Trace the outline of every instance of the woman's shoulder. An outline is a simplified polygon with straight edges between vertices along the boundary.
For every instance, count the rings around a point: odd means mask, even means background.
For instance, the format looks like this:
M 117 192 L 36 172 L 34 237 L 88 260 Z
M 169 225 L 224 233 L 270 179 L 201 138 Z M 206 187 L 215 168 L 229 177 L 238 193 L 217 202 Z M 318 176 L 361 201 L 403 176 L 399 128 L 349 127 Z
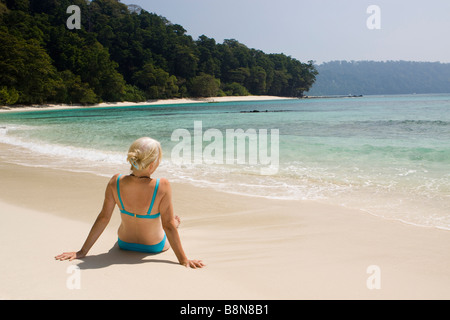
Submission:
M 119 173 L 117 173 L 113 175 L 110 179 L 108 183 L 108 185 L 114 185 L 116 184 L 118 179 L 121 174 Z
M 159 185 L 162 186 L 169 186 L 170 184 L 169 180 L 168 179 L 164 177 L 161 177 L 156 179 L 159 180 Z
M 163 177 L 159 178 L 158 177 L 159 183 L 158 191 L 165 192 L 171 189 L 170 188 L 170 183 L 168 179 Z
M 110 181 L 115 181 L 113 182 L 117 181 L 118 177 L 123 174 L 117 173 L 115 174 L 111 177 Z

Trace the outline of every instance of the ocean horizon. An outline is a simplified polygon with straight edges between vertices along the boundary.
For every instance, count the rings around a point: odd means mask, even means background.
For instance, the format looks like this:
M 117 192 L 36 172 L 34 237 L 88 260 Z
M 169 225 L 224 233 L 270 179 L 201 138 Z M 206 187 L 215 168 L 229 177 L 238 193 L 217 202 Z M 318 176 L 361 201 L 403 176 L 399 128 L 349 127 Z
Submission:
M 127 147 L 140 136 L 149 136 L 160 141 L 163 149 L 163 161 L 154 176 L 166 177 L 170 180 L 242 195 L 288 200 L 309 200 L 339 205 L 360 210 L 388 219 L 393 219 L 420 226 L 450 229 L 450 94 L 420 94 L 414 95 L 368 96 L 352 98 L 330 98 L 181 104 L 90 108 L 54 109 L 0 113 L 0 143 L 6 144 L 8 152 L 0 155 L 2 161 L 28 166 L 45 167 L 78 172 L 88 172 L 106 177 L 119 172 L 126 173 L 129 169 L 126 159 Z M 227 132 L 243 132 L 244 154 L 239 154 L 239 139 L 227 143 Z

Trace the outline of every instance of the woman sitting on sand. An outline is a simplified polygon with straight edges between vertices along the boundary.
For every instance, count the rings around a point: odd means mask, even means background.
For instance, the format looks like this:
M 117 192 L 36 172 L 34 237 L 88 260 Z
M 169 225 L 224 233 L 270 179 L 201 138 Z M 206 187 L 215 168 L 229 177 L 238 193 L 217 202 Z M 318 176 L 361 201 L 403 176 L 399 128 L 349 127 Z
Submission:
M 157 253 L 165 251 L 172 247 L 180 264 L 188 267 L 199 268 L 204 266 L 201 260 L 189 260 L 184 253 L 177 228 L 180 222 L 179 216 L 174 216 L 173 210 L 171 186 L 166 178 L 157 179 L 151 178 L 151 174 L 155 171 L 161 161 L 162 153 L 160 143 L 152 138 L 144 137 L 137 140 L 130 146 L 127 159 L 131 166 L 132 174 L 124 176 L 119 174 L 114 175 L 107 185 L 103 207 L 94 224 L 81 250 L 77 252 L 66 252 L 54 257 L 58 260 L 71 260 L 85 256 L 104 230 L 109 222 L 116 204 L 119 208 L 121 213 L 121 224 L 118 230 L 118 244 L 121 249 L 135 251 L 151 253 Z

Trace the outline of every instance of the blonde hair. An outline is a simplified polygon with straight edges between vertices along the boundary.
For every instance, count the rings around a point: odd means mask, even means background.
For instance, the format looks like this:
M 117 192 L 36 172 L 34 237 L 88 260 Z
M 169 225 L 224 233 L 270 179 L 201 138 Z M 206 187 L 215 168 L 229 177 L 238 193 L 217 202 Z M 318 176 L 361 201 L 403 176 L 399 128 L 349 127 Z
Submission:
M 131 169 L 142 170 L 147 168 L 156 161 L 158 166 L 160 162 L 162 157 L 162 151 L 160 143 L 158 141 L 148 137 L 142 137 L 133 142 L 129 149 L 127 157 L 127 161 L 131 164 Z

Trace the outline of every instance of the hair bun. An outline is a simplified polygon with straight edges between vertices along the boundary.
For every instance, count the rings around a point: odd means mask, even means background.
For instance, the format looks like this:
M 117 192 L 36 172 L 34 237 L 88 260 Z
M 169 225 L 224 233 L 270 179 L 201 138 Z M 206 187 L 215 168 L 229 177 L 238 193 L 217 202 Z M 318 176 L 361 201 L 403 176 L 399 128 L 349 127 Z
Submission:
M 128 151 L 127 160 L 135 169 L 139 170 L 147 168 L 150 164 L 156 161 L 160 162 L 162 154 L 161 146 L 159 142 L 153 139 L 147 137 L 143 137 L 135 141 L 130 147 Z

